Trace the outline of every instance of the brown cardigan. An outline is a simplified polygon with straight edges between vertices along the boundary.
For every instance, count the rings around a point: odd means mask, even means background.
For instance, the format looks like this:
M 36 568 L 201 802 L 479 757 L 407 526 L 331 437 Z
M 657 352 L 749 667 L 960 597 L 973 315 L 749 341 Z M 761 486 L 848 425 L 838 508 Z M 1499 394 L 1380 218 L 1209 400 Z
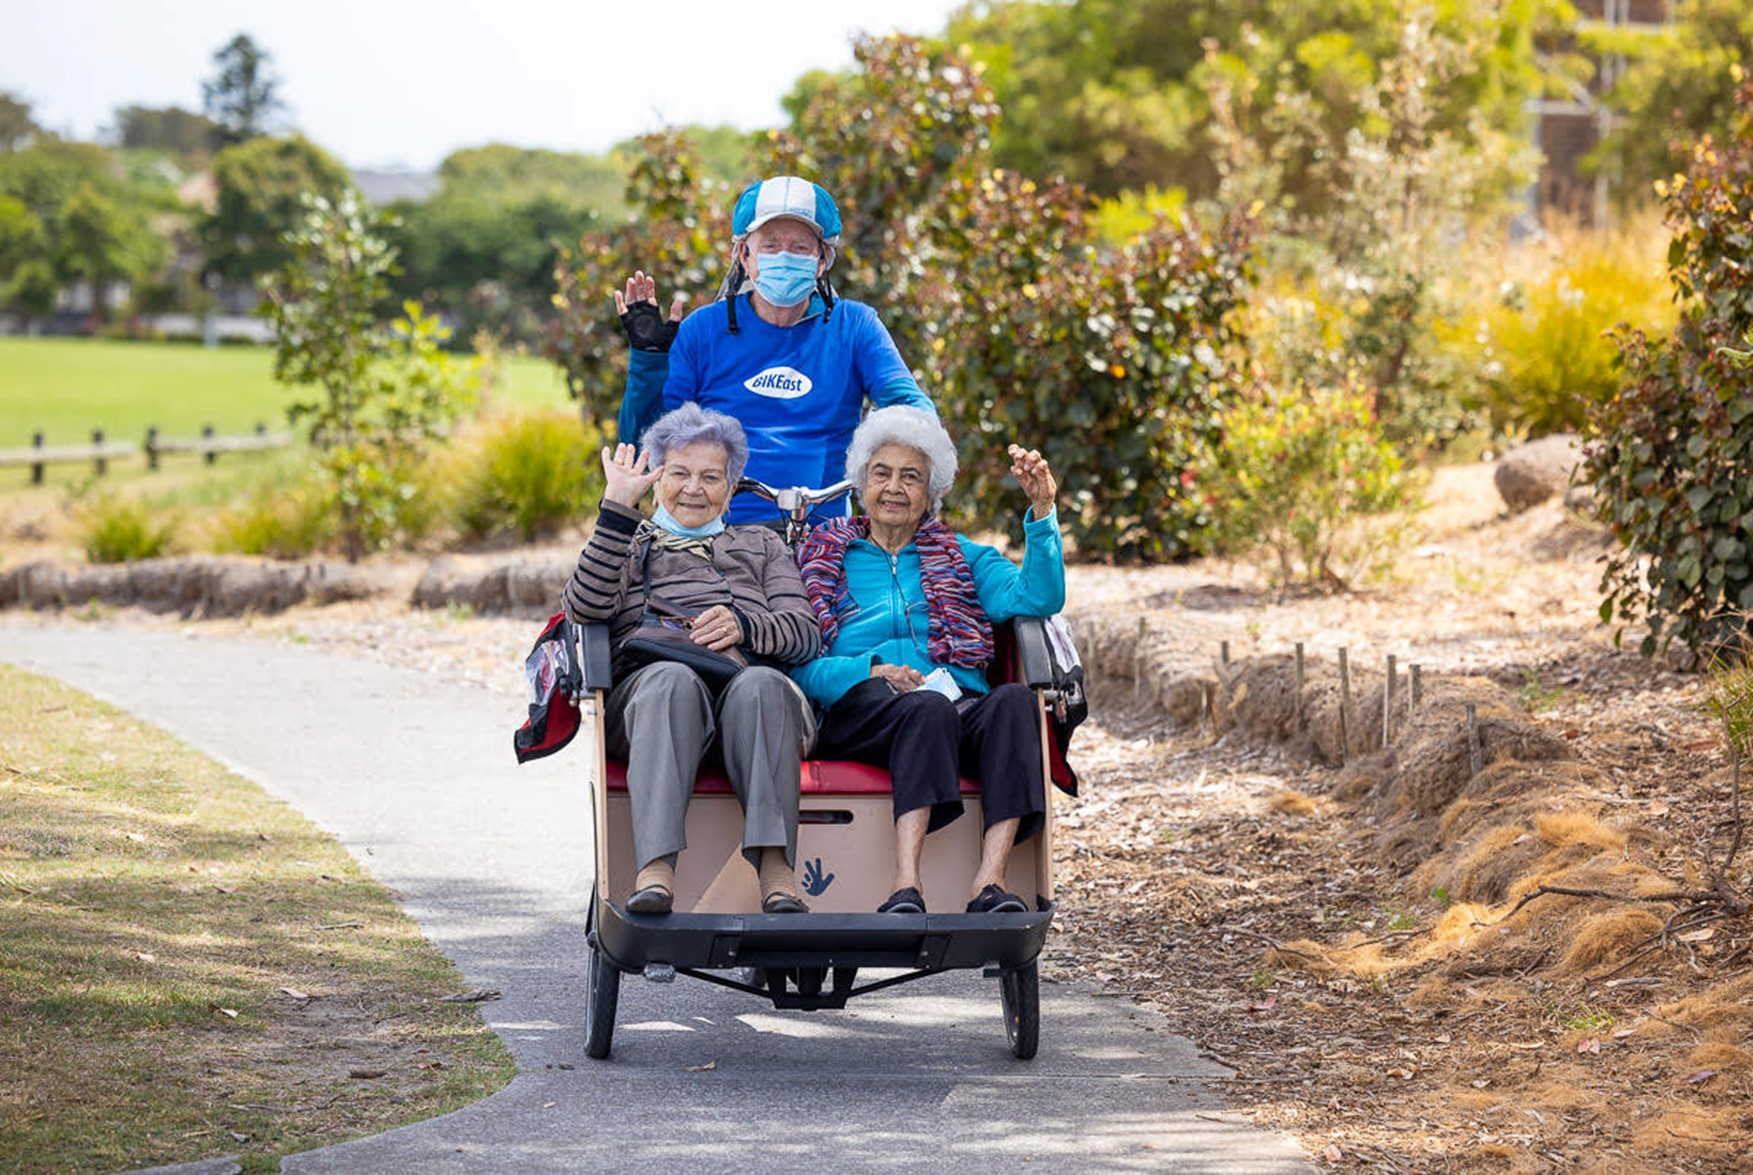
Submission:
M 793 554 L 776 532 L 764 526 L 728 526 L 713 542 L 711 565 L 691 552 L 656 549 L 650 555 L 652 587 L 670 603 L 692 615 L 719 603 L 731 607 L 740 620 L 745 637 L 739 648 L 746 653 L 786 664 L 800 664 L 818 655 L 821 634 L 807 598 Z M 574 622 L 608 622 L 614 651 L 639 619 L 645 603 L 642 581 L 647 543 L 639 531 L 644 517 L 632 508 L 606 501 L 600 505 L 597 523 L 563 592 L 563 609 Z

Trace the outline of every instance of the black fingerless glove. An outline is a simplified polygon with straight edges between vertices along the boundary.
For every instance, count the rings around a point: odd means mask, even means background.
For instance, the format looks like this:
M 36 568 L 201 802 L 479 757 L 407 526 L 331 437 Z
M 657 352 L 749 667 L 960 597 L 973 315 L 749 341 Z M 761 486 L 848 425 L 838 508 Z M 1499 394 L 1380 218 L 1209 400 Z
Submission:
M 678 323 L 667 320 L 657 306 L 650 302 L 635 302 L 620 315 L 620 320 L 631 347 L 636 350 L 663 353 L 669 350 L 678 330 Z

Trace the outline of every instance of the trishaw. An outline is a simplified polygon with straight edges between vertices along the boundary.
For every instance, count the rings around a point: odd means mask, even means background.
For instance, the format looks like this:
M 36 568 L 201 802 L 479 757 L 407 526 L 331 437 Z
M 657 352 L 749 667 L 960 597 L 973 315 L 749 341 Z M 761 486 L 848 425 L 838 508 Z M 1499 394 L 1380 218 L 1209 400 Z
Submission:
M 812 912 L 804 914 L 760 914 L 756 873 L 740 852 L 741 815 L 729 782 L 720 770 L 701 769 L 686 817 L 687 850 L 678 857 L 672 914 L 632 915 L 616 902 L 630 891 L 636 869 L 624 765 L 605 757 L 605 700 L 611 683 L 607 625 L 577 625 L 582 688 L 577 700 L 594 820 L 595 883 L 588 915 L 587 1055 L 600 1060 L 610 1054 L 622 974 L 669 983 L 677 974 L 750 993 L 781 1009 L 839 1009 L 851 998 L 954 969 L 978 968 L 997 980 L 1009 1049 L 1020 1060 L 1035 1056 L 1039 1031 L 1038 959 L 1054 912 L 1051 796 L 1041 833 L 1012 856 L 1004 887 L 1035 901 L 1034 911 L 1000 914 L 936 913 L 961 908 L 979 856 L 980 796 L 971 780 L 961 781 L 966 814 L 927 839 L 922 872 L 928 914 L 875 914 L 893 870 L 895 835 L 887 771 L 860 763 L 806 758 L 802 767 L 798 844 L 799 879 Z M 1055 701 L 1053 667 L 1042 620 L 1020 620 L 998 627 L 991 681 L 1025 681 L 1043 704 Z M 776 489 L 744 478 L 737 488 L 772 500 L 783 512 L 788 543 L 801 538 L 812 508 L 847 491 L 849 482 L 820 490 Z M 859 983 L 859 973 L 873 969 L 900 969 L 900 973 Z M 1051 761 L 1045 709 L 1041 721 L 1044 765 Z

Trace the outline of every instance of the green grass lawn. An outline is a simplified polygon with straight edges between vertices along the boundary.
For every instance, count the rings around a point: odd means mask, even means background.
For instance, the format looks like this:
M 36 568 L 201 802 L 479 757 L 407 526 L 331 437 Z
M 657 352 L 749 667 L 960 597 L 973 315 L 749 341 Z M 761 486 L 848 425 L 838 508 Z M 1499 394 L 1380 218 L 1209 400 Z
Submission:
M 472 1004 L 441 1002 L 466 990 L 462 978 L 380 886 L 338 844 L 291 807 L 161 731 L 55 681 L 0 664 L 0 928 L 0 1170 L 11 1172 L 112 1171 L 231 1154 L 250 1172 L 278 1170 L 279 1156 L 392 1128 L 456 1109 L 504 1086 L 516 1066 Z
M 273 380 L 271 348 L 74 339 L 0 338 L 0 448 L 29 446 L 33 432 L 43 431 L 49 444 L 83 443 L 100 427 L 109 439 L 143 442 L 147 428 L 156 425 L 164 435 L 193 436 L 209 423 L 221 434 L 245 433 L 261 421 L 271 429 L 283 428 L 291 390 Z M 557 367 L 534 357 L 507 356 L 493 400 L 497 407 L 561 406 L 568 402 Z

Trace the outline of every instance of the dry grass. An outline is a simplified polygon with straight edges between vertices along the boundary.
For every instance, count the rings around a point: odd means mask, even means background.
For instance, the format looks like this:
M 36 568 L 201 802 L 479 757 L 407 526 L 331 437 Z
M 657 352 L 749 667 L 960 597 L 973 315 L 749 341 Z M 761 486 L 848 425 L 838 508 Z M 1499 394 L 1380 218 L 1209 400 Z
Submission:
M 1677 1149 L 1694 1156 L 1702 1155 L 1729 1161 L 1729 1165 L 1714 1168 L 1721 1171 L 1744 1170 L 1736 1160 L 1745 1157 L 1746 1110 L 1718 1109 L 1708 1110 L 1688 1107 L 1669 1109 L 1638 1123 L 1631 1145 L 1647 1154 L 1673 1154 Z M 1651 1170 L 1651 1167 L 1635 1168 L 1628 1166 L 1623 1170 Z
M 1700 1031 L 1730 1029 L 1745 1034 L 1753 1031 L 1753 975 L 1744 970 L 1730 981 L 1708 990 L 1680 1000 L 1658 1006 L 1652 1011 L 1663 1020 L 1683 1024 Z
M 1086 614 L 1099 712 L 1148 724 L 1173 752 L 1089 784 L 1102 818 L 1068 835 L 1062 910 L 1075 948 L 1124 962 L 1058 965 L 1148 999 L 1247 1080 L 1234 1088 L 1265 1124 L 1302 1131 L 1313 1155 L 1339 1137 L 1342 1169 L 1726 1171 L 1753 1146 L 1752 991 L 1745 980 L 1751 943 L 1743 922 L 1649 952 L 1676 903 L 1542 895 L 1512 914 L 1518 900 L 1551 885 L 1639 897 L 1705 884 L 1698 843 L 1714 822 L 1720 852 L 1726 788 L 1693 681 L 1611 650 L 1596 629 L 1593 534 L 1552 508 L 1504 519 L 1484 496 L 1445 497 L 1440 472 L 1429 513 L 1455 563 L 1453 595 L 1437 561 L 1410 564 L 1406 583 L 1362 598 L 1275 599 L 1233 584 L 1185 582 L 1134 598 L 1135 613 Z M 1424 708 L 1397 710 L 1387 748 L 1382 744 L 1382 651 L 1423 662 Z M 1082 893 L 1104 898 L 1144 877 L 1157 915 L 1094 919 L 1078 912 Z M 1174 835 L 1147 873 L 1133 871 L 1142 851 L 1108 823 L 1124 815 L 1127 827 L 1168 826 Z M 1339 739 L 1334 646 L 1350 647 L 1354 702 L 1344 746 Z M 1515 694 L 1531 673 L 1565 692 L 1533 716 Z M 1472 771 L 1461 707 L 1471 701 L 1478 715 L 1485 769 Z M 1705 1121 L 1737 1147 L 1696 1146 L 1685 1134 Z M 1306 684 L 1299 697 L 1289 648 L 1306 640 Z M 1227 776 L 1250 797 L 1212 789 Z M 1219 638 L 1232 645 L 1227 666 L 1214 656 Z
M 1605 825 L 1593 815 L 1572 809 L 1561 810 L 1543 813 L 1536 817 L 1535 826 L 1540 838 L 1548 844 L 1557 847 L 1581 846 L 1604 851 L 1623 849 L 1627 843 L 1624 832 Z
M 1317 809 L 1315 801 L 1295 790 L 1288 789 L 1271 794 L 1267 800 L 1270 811 L 1297 817 L 1313 815 Z
M 1561 972 L 1576 975 L 1588 972 L 1607 964 L 1618 963 L 1640 944 L 1660 932 L 1664 920 L 1644 907 L 1619 907 L 1589 917 L 1574 925 L 1565 927 L 1569 941 L 1559 968 Z

